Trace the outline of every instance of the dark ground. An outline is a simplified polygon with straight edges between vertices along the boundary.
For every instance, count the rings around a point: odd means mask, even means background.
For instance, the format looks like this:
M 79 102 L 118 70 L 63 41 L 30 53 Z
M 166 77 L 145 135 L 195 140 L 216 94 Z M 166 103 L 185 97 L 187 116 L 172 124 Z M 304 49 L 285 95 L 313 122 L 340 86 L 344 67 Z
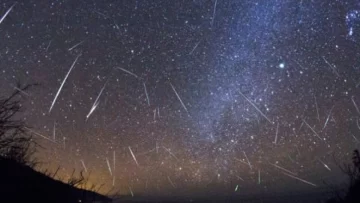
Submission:
M 31 167 L 23 165 L 11 160 L 0 158 L 0 202 L 11 202 L 15 203 L 19 202 L 23 203 L 28 202 L 41 203 L 39 202 L 56 203 L 89 202 L 111 202 L 111 199 L 97 193 L 80 189 L 51 178 L 43 174 L 32 169 Z

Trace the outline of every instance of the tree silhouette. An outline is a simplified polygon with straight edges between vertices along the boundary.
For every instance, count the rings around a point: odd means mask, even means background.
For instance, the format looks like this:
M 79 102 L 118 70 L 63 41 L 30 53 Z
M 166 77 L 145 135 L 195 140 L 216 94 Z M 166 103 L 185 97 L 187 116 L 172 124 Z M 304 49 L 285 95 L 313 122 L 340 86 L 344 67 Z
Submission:
M 21 112 L 23 107 L 21 103 L 23 100 L 22 94 L 27 94 L 26 91 L 30 88 L 37 84 L 31 85 L 22 86 L 18 83 L 13 92 L 9 96 L 0 98 L 0 157 L 14 160 L 22 164 L 26 164 L 32 166 L 35 164 L 35 160 L 31 157 L 35 151 L 35 147 L 36 143 L 32 138 L 31 134 L 26 130 L 30 128 L 28 128 L 23 120 L 16 117 Z
M 344 174 L 349 178 L 349 181 L 348 190 L 344 198 L 340 197 L 337 193 L 337 197 L 331 199 L 326 202 L 329 203 L 356 203 L 360 202 L 360 154 L 359 152 L 356 148 L 353 152 L 352 159 L 352 164 L 343 164 L 343 166 L 339 166 L 339 167 Z
M 346 173 L 349 178 L 349 187 L 347 195 L 345 197 L 345 202 L 360 202 L 360 157 L 359 152 L 357 149 L 353 151 L 352 161 L 353 163 L 352 167 L 351 165 L 347 165 L 346 167 L 342 168 L 342 171 Z

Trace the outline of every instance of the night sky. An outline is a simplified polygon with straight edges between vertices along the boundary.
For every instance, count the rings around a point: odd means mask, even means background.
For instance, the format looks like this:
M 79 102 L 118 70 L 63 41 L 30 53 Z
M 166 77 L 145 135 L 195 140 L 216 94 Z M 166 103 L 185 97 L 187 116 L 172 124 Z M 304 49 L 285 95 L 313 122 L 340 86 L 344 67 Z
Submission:
M 0 3 L 0 95 L 6 95 L 13 91 L 18 80 L 23 84 L 36 83 L 42 84 L 23 95 L 25 110 L 19 117 L 32 126 L 32 133 L 41 146 L 36 155 L 42 162 L 38 169 L 54 171 L 61 166 L 56 178 L 64 180 L 69 178 L 73 170 L 84 170 L 86 176 L 90 175 L 87 187 L 95 183 L 102 193 L 119 192 L 126 195 L 152 195 L 249 194 L 312 190 L 325 187 L 322 180 L 336 184 L 343 179 L 334 160 L 334 155 L 340 162 L 351 161 L 351 152 L 360 144 L 360 1 L 301 1 L 279 0 L 265 1 L 195 0 L 157 1 L 126 0 L 116 1 L 30 0 L 19 2 L 5 0 Z

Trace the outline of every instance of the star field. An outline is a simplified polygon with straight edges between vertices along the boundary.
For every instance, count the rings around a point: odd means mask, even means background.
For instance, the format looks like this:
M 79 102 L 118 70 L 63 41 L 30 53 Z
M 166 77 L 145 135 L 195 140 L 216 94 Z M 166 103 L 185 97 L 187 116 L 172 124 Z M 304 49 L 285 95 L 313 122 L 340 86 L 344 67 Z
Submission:
M 359 146 L 360 132 L 360 49 L 360 4 L 356 1 L 233 1 L 229 0 L 157 1 L 35 1 L 15 2 L 6 0 L 0 4 L 0 42 L 1 94 L 5 95 L 14 90 L 17 81 L 24 83 L 40 83 L 39 87 L 23 94 L 26 108 L 20 116 L 33 128 L 34 137 L 43 147 L 35 154 L 43 162 L 38 170 L 61 168 L 57 178 L 64 180 L 69 178 L 73 170 L 84 170 L 89 179 L 86 188 L 93 184 L 100 186 L 99 192 L 132 195 L 162 195 L 249 194 L 264 192 L 299 191 L 325 188 L 323 180 L 337 184 L 343 179 L 333 158 L 343 161 L 350 160 L 351 151 Z

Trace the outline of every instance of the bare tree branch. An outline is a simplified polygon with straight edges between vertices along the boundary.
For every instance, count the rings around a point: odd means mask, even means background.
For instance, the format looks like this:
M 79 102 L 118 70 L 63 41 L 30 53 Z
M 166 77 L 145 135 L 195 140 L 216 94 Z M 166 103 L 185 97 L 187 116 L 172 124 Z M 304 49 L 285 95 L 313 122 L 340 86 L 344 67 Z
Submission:
M 16 120 L 16 116 L 21 112 L 23 108 L 22 101 L 22 94 L 34 86 L 37 86 L 37 84 L 22 86 L 18 83 L 14 91 L 8 96 L 4 98 L 0 98 L 0 156 L 5 158 L 12 159 L 20 163 L 30 165 L 28 166 L 34 167 L 36 164 L 36 159 L 33 159 L 32 155 L 34 155 L 37 144 L 32 138 L 31 134 L 26 131 L 27 127 L 23 120 L 17 119 Z

